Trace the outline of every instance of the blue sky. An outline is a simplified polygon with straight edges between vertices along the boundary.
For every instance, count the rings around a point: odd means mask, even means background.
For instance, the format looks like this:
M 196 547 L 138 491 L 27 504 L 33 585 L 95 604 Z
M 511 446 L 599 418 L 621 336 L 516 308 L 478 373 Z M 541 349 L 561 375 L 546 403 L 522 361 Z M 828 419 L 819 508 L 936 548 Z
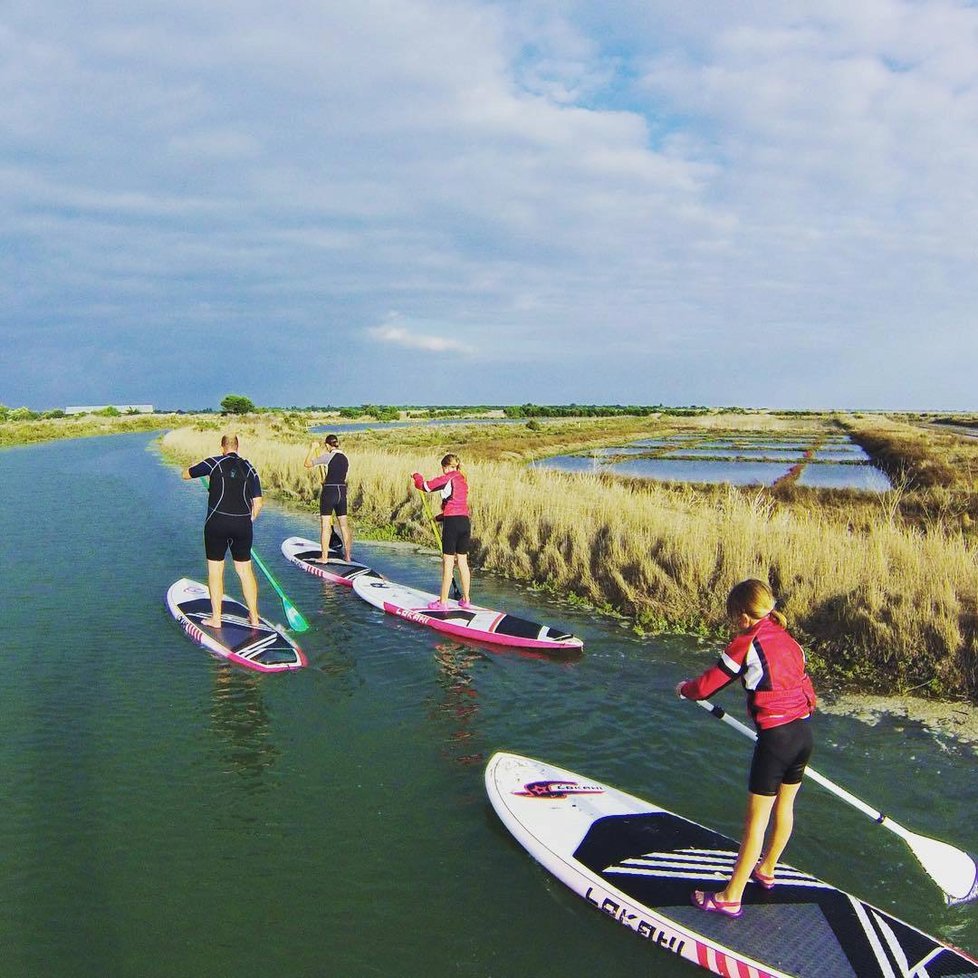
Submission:
M 263 404 L 599 402 L 961 410 L 978 409 L 978 8 L 958 0 L 849 0 L 724 2 L 389 0 L 189 3 L 185 0 L 34 4 L 13 0 L 0 10 L 0 341 L 0 402 L 11 407 L 143 402 L 171 408 L 213 407 L 233 391 Z

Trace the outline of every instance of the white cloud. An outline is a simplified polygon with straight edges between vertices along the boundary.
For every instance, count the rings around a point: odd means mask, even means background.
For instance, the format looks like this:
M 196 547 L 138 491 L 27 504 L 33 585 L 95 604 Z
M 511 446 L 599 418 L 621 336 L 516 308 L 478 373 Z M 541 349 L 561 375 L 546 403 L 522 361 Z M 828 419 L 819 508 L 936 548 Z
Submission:
M 590 383 L 610 400 L 659 400 L 655 385 L 687 385 L 689 403 L 749 401 L 728 368 L 735 355 L 776 350 L 833 382 L 839 357 L 867 367 L 898 403 L 906 359 L 924 323 L 948 351 L 917 384 L 938 399 L 971 397 L 971 383 L 953 352 L 973 326 L 978 306 L 970 267 L 978 240 L 978 9 L 957 0 L 771 0 L 742 5 L 720 2 L 499 0 L 364 0 L 356 5 L 287 0 L 280 5 L 135 1 L 124 8 L 96 5 L 84 13 L 55 0 L 41 13 L 16 1 L 0 15 L 0 235 L 1 330 L 14 336 L 59 321 L 138 349 L 138 337 L 182 323 L 207 350 L 220 351 L 250 327 L 276 336 L 312 376 L 328 371 L 327 350 L 344 343 L 348 400 L 363 401 L 357 386 L 377 375 L 376 350 L 480 356 L 480 374 L 517 400 L 579 396 L 567 385 Z M 257 398 L 306 402 L 286 361 L 280 381 L 267 364 L 255 376 L 288 391 Z M 46 377 L 0 373 L 0 384 L 43 393 Z M 886 348 L 864 355 L 852 337 L 875 334 L 887 323 Z M 513 378 L 524 365 L 534 390 L 515 390 Z
M 385 344 L 433 353 L 449 353 L 472 354 L 476 351 L 465 343 L 455 338 L 441 336 L 418 332 L 401 325 L 385 324 L 368 328 L 365 333 L 371 338 Z

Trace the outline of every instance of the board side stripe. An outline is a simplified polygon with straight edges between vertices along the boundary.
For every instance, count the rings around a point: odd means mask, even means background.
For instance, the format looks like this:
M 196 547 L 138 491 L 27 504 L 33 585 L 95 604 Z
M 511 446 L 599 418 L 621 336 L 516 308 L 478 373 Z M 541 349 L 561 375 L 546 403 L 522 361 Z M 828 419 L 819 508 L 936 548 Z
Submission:
M 708 956 L 708 950 L 706 946 L 700 942 L 696 941 L 697 963 L 704 968 L 710 968 Z
M 865 906 L 855 898 L 849 895 L 849 900 L 857 916 L 876 957 L 883 978 L 897 978 L 896 973 L 893 969 L 871 920 L 868 917 Z

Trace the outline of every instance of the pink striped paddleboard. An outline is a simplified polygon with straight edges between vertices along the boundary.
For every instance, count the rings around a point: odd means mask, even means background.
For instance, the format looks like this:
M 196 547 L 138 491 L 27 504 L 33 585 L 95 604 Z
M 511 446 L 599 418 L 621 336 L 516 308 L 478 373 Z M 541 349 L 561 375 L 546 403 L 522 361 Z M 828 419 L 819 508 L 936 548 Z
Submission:
M 364 574 L 353 581 L 354 592 L 364 600 L 387 613 L 457 637 L 499 645 L 542 651 L 580 651 L 584 641 L 570 633 L 508 614 L 476 606 L 463 610 L 456 601 L 449 601 L 447 610 L 434 610 L 427 608 L 430 602 L 437 600 L 437 595 Z
M 306 656 L 299 647 L 283 630 L 262 618 L 258 626 L 249 625 L 246 605 L 225 596 L 222 605 L 221 627 L 217 628 L 203 623 L 211 614 L 211 603 L 207 587 L 199 582 L 184 578 L 173 583 L 168 590 L 166 598 L 167 607 L 191 639 L 213 654 L 241 666 L 260 672 L 277 672 L 293 670 L 307 665 Z
M 326 562 L 322 562 L 322 552 L 320 544 L 304 538 L 295 536 L 286 539 L 281 546 L 282 553 L 289 561 L 308 573 L 328 581 L 350 587 L 353 583 L 354 579 L 364 574 L 377 577 L 381 576 L 362 563 L 344 560 L 339 540 L 334 531 L 335 543 L 331 542 Z
M 742 917 L 734 919 L 695 908 L 690 899 L 692 890 L 721 890 L 731 871 L 739 847 L 732 839 L 621 791 L 575 773 L 515 754 L 500 752 L 491 757 L 484 772 L 487 794 L 498 816 L 520 844 L 550 872 L 599 911 L 661 949 L 729 978 L 977 978 L 978 962 L 966 954 L 812 876 L 779 862 L 774 886 L 770 891 L 751 881 L 744 893 Z

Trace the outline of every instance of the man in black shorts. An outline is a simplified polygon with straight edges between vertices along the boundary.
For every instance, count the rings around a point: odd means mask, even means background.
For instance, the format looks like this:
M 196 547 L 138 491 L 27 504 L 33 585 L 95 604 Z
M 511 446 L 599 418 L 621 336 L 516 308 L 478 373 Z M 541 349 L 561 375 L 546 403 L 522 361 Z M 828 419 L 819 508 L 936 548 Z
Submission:
M 203 477 L 209 478 L 209 497 L 204 529 L 204 539 L 208 568 L 208 584 L 212 607 L 211 618 L 202 620 L 204 624 L 220 628 L 224 590 L 225 557 L 229 548 L 239 578 L 252 625 L 259 625 L 258 602 L 258 587 L 251 561 L 253 525 L 261 510 L 263 503 L 260 479 L 251 463 L 237 455 L 238 439 L 233 435 L 223 435 L 221 442 L 222 455 L 209 457 L 182 472 L 184 480 Z
M 324 439 L 321 450 L 318 442 L 313 442 L 304 461 L 305 467 L 310 469 L 318 465 L 324 467 L 324 472 L 320 500 L 322 562 L 326 563 L 329 558 L 329 545 L 332 534 L 332 518 L 336 515 L 344 551 L 344 559 L 349 562 L 352 558 L 352 530 L 349 525 L 347 515 L 347 478 L 349 467 L 349 460 L 346 454 L 340 450 L 338 436 L 331 434 Z

